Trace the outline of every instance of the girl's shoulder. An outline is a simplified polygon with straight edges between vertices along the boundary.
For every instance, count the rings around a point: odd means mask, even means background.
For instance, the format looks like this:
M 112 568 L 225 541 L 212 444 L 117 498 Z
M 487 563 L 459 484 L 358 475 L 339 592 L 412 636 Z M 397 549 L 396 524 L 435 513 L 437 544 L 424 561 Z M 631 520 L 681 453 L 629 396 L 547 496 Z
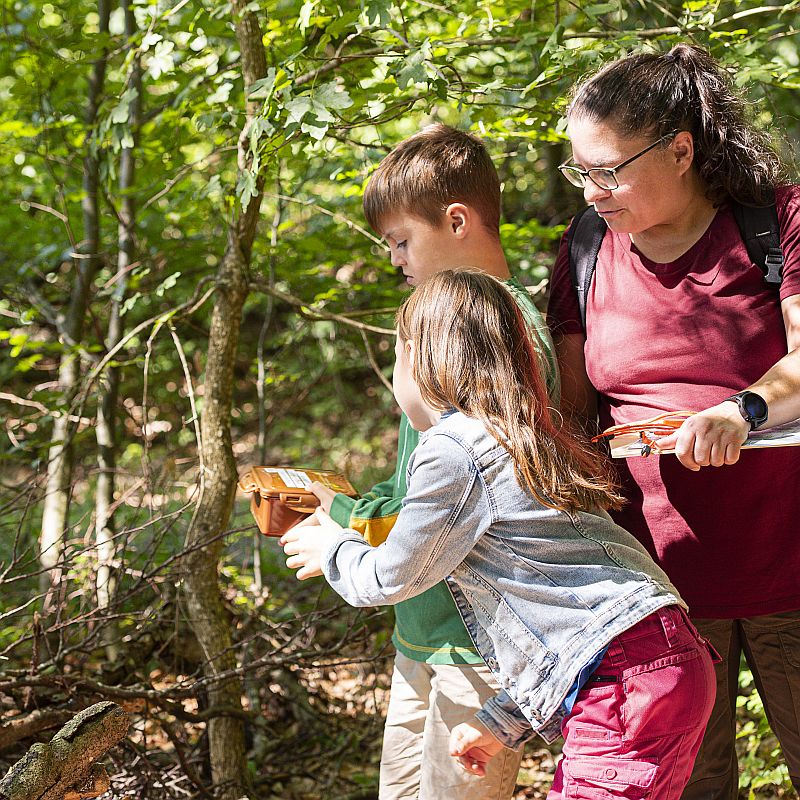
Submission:
M 439 422 L 421 436 L 419 447 L 429 451 L 436 450 L 448 451 L 450 457 L 462 457 L 470 460 L 479 468 L 496 459 L 498 455 L 506 453 L 506 449 L 492 436 L 480 419 L 468 416 L 458 411 L 451 411 L 444 414 Z

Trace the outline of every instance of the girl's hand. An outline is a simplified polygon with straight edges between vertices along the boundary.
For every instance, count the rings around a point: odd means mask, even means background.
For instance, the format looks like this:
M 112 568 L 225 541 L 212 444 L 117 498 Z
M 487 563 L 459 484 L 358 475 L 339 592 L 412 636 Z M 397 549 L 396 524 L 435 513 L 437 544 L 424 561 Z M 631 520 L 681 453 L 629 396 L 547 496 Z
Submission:
M 742 444 L 746 441 L 749 431 L 749 425 L 743 418 L 735 402 L 725 401 L 717 405 L 689 417 L 676 432 L 656 440 L 655 445 L 660 449 L 674 449 L 677 457 L 681 464 L 694 471 L 699 471 L 701 467 L 712 466 L 717 467 L 738 462 Z
M 329 514 L 334 497 L 335 498 L 336 492 L 318 481 L 315 481 L 310 484 L 309 489 L 317 498 L 320 502 L 320 506 L 326 514 Z
M 451 732 L 449 744 L 450 754 L 456 758 L 465 770 L 477 776 L 482 777 L 486 776 L 486 767 L 489 761 L 504 747 L 488 730 L 478 719 L 471 722 L 458 724 Z
M 333 544 L 342 528 L 325 513 L 322 509 L 318 508 L 315 513 L 285 533 L 279 541 L 286 555 L 290 556 L 286 562 L 287 567 L 297 570 L 297 578 L 301 580 L 322 575 L 321 564 L 322 554 Z

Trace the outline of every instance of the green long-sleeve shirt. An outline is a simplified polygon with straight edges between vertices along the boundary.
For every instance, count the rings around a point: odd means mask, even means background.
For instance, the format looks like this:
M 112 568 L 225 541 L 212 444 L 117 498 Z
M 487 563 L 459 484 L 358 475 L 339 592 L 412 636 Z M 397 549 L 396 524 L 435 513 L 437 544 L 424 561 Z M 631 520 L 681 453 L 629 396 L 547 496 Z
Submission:
M 395 625 L 393 640 L 396 649 L 412 660 L 435 664 L 477 664 L 482 663 L 462 622 L 446 584 L 441 582 L 420 595 L 395 605 Z M 400 420 L 397 463 L 393 477 L 378 484 L 357 500 L 339 493 L 335 496 L 331 509 L 331 517 L 340 524 L 360 532 L 374 547 L 386 539 L 401 509 L 407 489 L 407 469 L 409 459 L 419 440 L 419 433 L 411 428 L 405 413 Z M 556 403 L 560 393 L 559 376 L 551 339 L 544 321 L 524 287 L 515 278 L 505 282 L 517 301 L 535 338 L 546 375 L 548 390 Z

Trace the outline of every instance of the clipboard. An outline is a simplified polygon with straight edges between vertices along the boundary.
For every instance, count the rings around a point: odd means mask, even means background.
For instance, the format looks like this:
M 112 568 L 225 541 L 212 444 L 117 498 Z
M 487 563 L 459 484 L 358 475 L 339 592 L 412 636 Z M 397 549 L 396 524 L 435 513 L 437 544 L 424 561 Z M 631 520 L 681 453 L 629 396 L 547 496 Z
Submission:
M 800 445 L 800 419 L 779 426 L 751 432 L 741 449 L 756 449 L 776 447 L 796 446 Z M 619 458 L 642 457 L 650 454 L 643 452 L 643 443 L 637 433 L 630 433 L 616 436 L 609 442 L 610 454 L 613 458 Z M 651 455 L 665 455 L 674 454 L 674 450 L 659 450 Z

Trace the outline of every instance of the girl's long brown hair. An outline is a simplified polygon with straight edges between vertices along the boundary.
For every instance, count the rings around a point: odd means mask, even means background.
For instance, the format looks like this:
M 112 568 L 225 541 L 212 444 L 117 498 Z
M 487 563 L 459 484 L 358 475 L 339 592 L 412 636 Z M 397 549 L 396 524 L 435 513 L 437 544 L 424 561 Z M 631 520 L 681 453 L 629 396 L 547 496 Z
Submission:
M 468 270 L 448 270 L 436 274 L 418 288 L 399 309 L 396 323 L 401 341 L 413 341 L 414 351 L 412 374 L 426 403 L 442 411 L 452 407 L 483 422 L 494 437 L 506 446 L 514 462 L 516 476 L 521 486 L 526 486 L 543 505 L 566 511 L 619 507 L 622 503 L 604 457 L 577 434 L 566 430 L 562 417 L 551 408 L 538 356 L 523 317 L 512 295 L 501 282 L 487 274 Z

